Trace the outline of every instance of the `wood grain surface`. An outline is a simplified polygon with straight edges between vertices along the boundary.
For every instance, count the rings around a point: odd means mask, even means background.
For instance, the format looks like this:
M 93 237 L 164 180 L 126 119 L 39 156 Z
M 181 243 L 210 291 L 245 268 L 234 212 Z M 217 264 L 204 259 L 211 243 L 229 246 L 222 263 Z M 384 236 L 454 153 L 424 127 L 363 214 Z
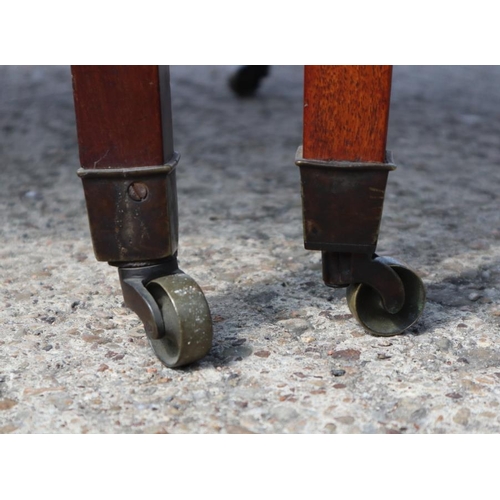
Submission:
M 72 66 L 74 97 L 81 167 L 89 169 L 98 168 L 119 168 L 161 165 L 164 159 L 162 129 L 160 89 L 160 78 L 158 66 Z
M 364 161 L 383 162 L 385 157 L 392 74 L 392 66 L 306 66 L 304 81 L 304 107 L 303 152 L 304 158 L 343 161 Z

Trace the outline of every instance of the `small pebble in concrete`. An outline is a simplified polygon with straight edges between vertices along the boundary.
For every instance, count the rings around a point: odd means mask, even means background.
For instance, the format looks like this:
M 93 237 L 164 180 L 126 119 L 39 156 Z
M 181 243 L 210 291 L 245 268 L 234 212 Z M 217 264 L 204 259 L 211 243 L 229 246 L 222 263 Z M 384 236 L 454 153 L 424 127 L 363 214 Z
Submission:
M 338 359 L 355 360 L 359 360 L 360 356 L 360 351 L 355 349 L 344 349 L 342 350 L 337 350 L 333 351 L 332 356 L 334 358 Z
M 440 337 L 436 342 L 436 347 L 439 349 L 443 351 L 448 351 L 453 345 L 453 344 L 450 339 L 449 339 L 445 337 Z
M 0 400 L 0 410 L 8 410 L 12 408 L 16 405 L 17 405 L 17 401 L 10 399 L 3 399 L 5 400 Z
M 303 319 L 299 318 L 292 318 L 276 322 L 281 325 L 292 334 L 300 334 L 308 330 L 311 326 L 309 322 Z
M 469 409 L 465 407 L 461 407 L 453 417 L 453 421 L 463 426 L 466 426 L 469 422 L 470 413 L 471 413 Z
M 355 422 L 353 417 L 348 415 L 349 416 L 344 416 L 336 417 L 335 420 L 343 424 L 349 425 Z
M 392 356 L 389 355 L 385 353 L 377 353 L 377 359 L 380 360 L 386 360 L 391 358 Z
M 263 350 L 259 350 L 254 353 L 254 355 L 263 358 L 267 358 L 269 357 L 271 353 L 269 351 Z
M 478 300 L 483 296 L 477 292 L 471 292 L 468 296 L 469 300 L 474 302 Z
M 0 427 L 0 434 L 6 434 L 11 433 L 18 429 L 19 428 L 11 424 L 8 424 L 8 425 Z

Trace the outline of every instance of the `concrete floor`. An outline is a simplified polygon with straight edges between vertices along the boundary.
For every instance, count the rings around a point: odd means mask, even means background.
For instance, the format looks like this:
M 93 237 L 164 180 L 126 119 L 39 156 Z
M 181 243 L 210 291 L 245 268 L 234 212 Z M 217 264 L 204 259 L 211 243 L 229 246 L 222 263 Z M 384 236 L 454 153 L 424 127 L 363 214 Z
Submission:
M 0 208 L 2 245 L 0 249 L 0 433 L 497 433 L 500 429 L 500 216 L 498 195 L 500 183 L 500 67 L 395 67 L 388 147 L 399 166 L 389 179 L 378 253 L 403 260 L 419 271 L 428 289 L 428 302 L 422 319 L 404 335 L 382 339 L 368 335 L 351 316 L 342 290 L 326 289 L 321 280 L 320 255 L 303 249 L 299 173 L 293 162 L 296 149 L 301 142 L 302 67 L 275 67 L 255 99 L 237 100 L 227 88 L 226 81 L 233 67 L 173 67 L 171 71 L 176 149 L 183 155 L 178 168 L 180 223 L 180 265 L 203 287 L 214 318 L 214 346 L 207 357 L 189 368 L 174 370 L 163 367 L 151 351 L 138 318 L 123 306 L 116 269 L 94 260 L 81 185 L 75 171 L 79 167 L 69 67 L 0 67 Z

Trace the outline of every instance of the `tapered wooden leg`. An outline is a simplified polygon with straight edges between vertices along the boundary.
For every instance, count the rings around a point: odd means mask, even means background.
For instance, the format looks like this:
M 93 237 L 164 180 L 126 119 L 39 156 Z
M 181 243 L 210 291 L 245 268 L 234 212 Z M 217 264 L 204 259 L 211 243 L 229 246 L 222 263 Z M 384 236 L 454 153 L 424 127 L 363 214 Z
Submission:
M 343 161 L 384 162 L 385 158 L 392 74 L 392 66 L 306 66 L 304 82 L 304 123 L 303 138 L 304 158 Z
M 172 122 L 170 108 L 168 67 L 161 72 L 158 66 L 72 66 L 75 107 L 81 167 L 79 174 L 83 179 L 92 238 L 97 259 L 118 264 L 159 260 L 174 256 L 177 250 L 177 206 L 174 169 L 176 161 L 172 137 Z M 162 100 L 162 89 L 167 92 Z M 162 168 L 166 163 L 172 168 Z
M 158 66 L 73 66 L 72 70 L 80 159 L 82 168 L 89 169 L 118 167 L 122 168 L 141 167 L 151 165 L 161 165 L 173 155 L 171 120 L 169 116 L 164 117 L 166 122 L 165 131 L 169 138 L 164 151 L 161 106 L 161 73 Z
M 392 66 L 306 66 L 304 82 L 304 118 L 303 145 L 297 153 L 297 163 L 301 168 L 305 248 L 322 251 L 323 275 L 326 284 L 330 286 L 348 286 L 348 303 L 355 316 L 366 329 L 375 335 L 392 335 L 400 333 L 417 321 L 424 307 L 425 291 L 422 282 L 414 272 L 392 259 L 379 258 L 375 253 L 382 212 L 388 173 L 395 168 L 386 149 L 392 70 Z
M 164 364 L 171 367 L 184 365 L 200 358 L 210 349 L 212 336 L 210 313 L 202 292 L 194 281 L 179 270 L 177 265 L 178 227 L 175 169 L 179 158 L 173 147 L 168 67 L 148 66 L 72 66 L 76 119 L 81 167 L 79 174 L 83 183 L 94 249 L 97 259 L 117 266 L 126 304 L 140 316 L 153 349 Z

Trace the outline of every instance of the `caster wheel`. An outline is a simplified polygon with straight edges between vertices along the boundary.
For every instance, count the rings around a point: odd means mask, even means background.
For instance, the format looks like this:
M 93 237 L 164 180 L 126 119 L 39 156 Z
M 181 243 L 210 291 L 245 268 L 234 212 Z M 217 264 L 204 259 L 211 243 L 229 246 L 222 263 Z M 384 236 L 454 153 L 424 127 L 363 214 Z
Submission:
M 380 295 L 371 287 L 362 283 L 350 285 L 347 290 L 347 302 L 352 314 L 365 329 L 376 336 L 393 336 L 401 333 L 414 324 L 421 317 L 425 304 L 425 288 L 422 281 L 415 272 L 394 260 L 387 258 L 383 260 L 395 271 L 403 283 L 405 294 L 405 300 L 402 308 L 395 314 L 389 313 L 384 307 Z
M 248 97 L 254 95 L 259 86 L 262 79 L 268 75 L 269 70 L 268 66 L 243 66 L 237 70 L 235 74 L 229 79 L 229 85 L 232 91 L 240 97 Z
M 162 363 L 168 367 L 177 367 L 191 363 L 205 356 L 211 348 L 213 335 L 210 311 L 203 292 L 194 280 L 184 273 L 180 272 L 158 278 L 148 283 L 147 288 L 160 308 L 165 326 L 165 335 L 158 339 L 148 338 L 155 353 Z

